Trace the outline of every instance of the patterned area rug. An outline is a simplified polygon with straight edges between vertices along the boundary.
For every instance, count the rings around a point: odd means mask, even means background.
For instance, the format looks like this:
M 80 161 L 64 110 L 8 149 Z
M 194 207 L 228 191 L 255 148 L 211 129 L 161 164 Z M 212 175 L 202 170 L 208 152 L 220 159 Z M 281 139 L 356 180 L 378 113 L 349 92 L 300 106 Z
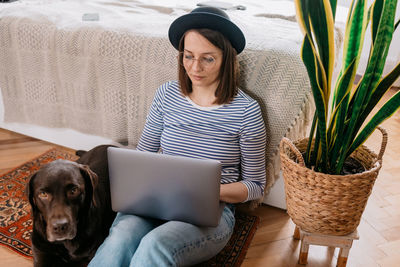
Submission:
M 42 166 L 57 159 L 76 160 L 76 156 L 68 152 L 56 149 L 52 149 L 35 159 L 24 164 L 5 174 L 0 176 L 0 244 L 9 247 L 16 252 L 31 259 L 32 255 L 30 236 L 32 229 L 32 220 L 30 214 L 30 207 L 25 194 L 25 188 L 30 176 Z M 200 266 L 240 266 L 243 261 L 250 243 L 255 233 L 259 221 L 259 217 L 241 213 L 236 213 L 236 223 L 234 233 L 226 247 L 215 257 Z

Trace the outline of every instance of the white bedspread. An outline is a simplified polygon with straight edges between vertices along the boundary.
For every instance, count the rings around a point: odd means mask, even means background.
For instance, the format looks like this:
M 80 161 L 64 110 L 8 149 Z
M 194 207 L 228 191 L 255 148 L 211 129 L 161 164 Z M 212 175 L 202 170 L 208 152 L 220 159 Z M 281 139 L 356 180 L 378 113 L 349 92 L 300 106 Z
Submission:
M 176 79 L 176 52 L 167 39 L 168 27 L 175 18 L 195 8 L 198 1 L 138 1 L 132 0 L 108 1 L 43 1 L 26 0 L 0 5 L 0 85 L 3 97 L 6 122 L 21 122 L 50 127 L 71 128 L 82 132 L 105 137 L 134 146 L 138 141 L 156 88 L 165 81 Z M 293 1 L 264 1 L 252 0 L 244 2 L 234 0 L 229 3 L 246 5 L 246 10 L 228 10 L 229 17 L 243 30 L 247 39 L 246 49 L 239 57 L 241 68 L 241 87 L 260 102 L 267 127 L 268 139 L 267 149 L 268 189 L 278 176 L 279 162 L 277 151 L 280 139 L 286 135 L 296 138 L 304 134 L 304 122 L 309 119 L 309 86 L 307 74 L 299 55 L 302 36 L 294 17 Z M 100 21 L 81 21 L 84 13 L 98 13 Z

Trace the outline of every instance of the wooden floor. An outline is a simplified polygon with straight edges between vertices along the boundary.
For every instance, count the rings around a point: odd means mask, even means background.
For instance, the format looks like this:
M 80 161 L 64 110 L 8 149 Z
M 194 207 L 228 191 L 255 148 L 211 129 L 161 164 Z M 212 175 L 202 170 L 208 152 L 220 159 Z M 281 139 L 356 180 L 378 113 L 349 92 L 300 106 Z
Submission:
M 347 266 L 366 267 L 370 266 L 395 267 L 400 266 L 400 112 L 397 112 L 393 117 L 382 124 L 389 134 L 389 143 L 383 161 L 383 166 L 369 200 L 358 230 L 361 239 L 355 241 L 351 250 Z M 292 238 L 294 225 L 285 211 L 265 205 L 259 207 L 253 212 L 261 218 L 261 222 L 242 265 L 246 267 L 263 266 L 303 266 L 297 264 L 300 242 Z M 55 145 L 11 132 L 0 128 L 0 173 L 4 173 L 54 147 Z M 331 247 L 310 246 L 307 266 L 335 266 L 339 250 Z M 32 266 L 32 261 L 24 258 L 0 245 L 0 265 L 13 267 Z M 367 146 L 377 151 L 381 141 L 379 133 L 374 133 L 367 142 Z

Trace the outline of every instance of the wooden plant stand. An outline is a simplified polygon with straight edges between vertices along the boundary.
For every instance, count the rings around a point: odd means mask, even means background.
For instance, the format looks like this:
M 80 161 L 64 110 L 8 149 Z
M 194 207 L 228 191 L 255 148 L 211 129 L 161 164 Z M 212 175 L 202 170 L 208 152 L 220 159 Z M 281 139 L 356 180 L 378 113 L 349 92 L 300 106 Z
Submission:
M 340 249 L 339 255 L 336 267 L 345 267 L 347 262 L 348 255 L 353 242 L 353 240 L 358 240 L 359 238 L 357 230 L 347 235 L 343 236 L 323 235 L 325 234 L 310 233 L 302 230 L 297 226 L 296 226 L 293 237 L 296 239 L 301 240 L 301 245 L 299 258 L 298 263 L 303 265 L 307 264 L 308 253 L 309 245 L 319 245 L 324 246 L 339 247 Z

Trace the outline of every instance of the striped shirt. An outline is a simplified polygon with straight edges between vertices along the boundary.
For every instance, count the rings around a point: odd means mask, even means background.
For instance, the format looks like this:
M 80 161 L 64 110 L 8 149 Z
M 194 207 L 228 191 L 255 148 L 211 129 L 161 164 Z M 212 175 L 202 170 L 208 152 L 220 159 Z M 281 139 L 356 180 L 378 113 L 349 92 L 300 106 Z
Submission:
M 266 132 L 259 105 L 256 101 L 240 90 L 231 103 L 211 108 L 203 108 L 196 105 L 182 94 L 177 81 L 164 83 L 158 88 L 149 112 L 143 132 L 138 145 L 137 149 L 143 151 L 157 152 L 161 147 L 161 152 L 165 154 L 183 156 L 195 158 L 204 158 L 220 160 L 222 168 L 221 184 L 230 183 L 239 181 L 245 185 L 248 190 L 248 197 L 246 201 L 256 199 L 263 196 L 266 179 L 265 162 Z

